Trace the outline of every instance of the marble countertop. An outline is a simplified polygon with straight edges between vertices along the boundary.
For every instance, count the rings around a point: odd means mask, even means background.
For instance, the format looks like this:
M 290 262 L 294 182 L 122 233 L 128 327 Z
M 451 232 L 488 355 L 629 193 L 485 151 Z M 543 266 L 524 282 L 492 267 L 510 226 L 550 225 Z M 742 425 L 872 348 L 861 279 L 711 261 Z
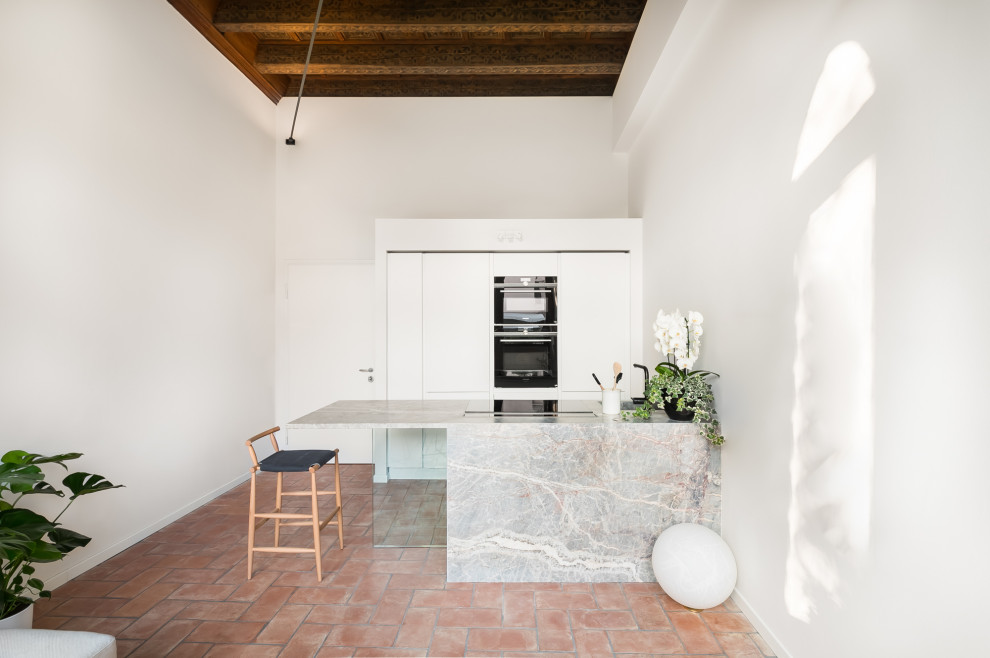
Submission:
M 539 417 L 521 416 L 499 417 L 482 414 L 464 414 L 470 400 L 340 400 L 287 423 L 287 429 L 362 429 L 445 428 L 452 425 L 473 424 L 512 424 L 601 425 L 613 423 L 665 423 L 669 421 L 664 413 L 655 413 L 648 422 L 638 418 L 623 422 L 620 416 L 602 415 L 600 402 L 592 401 L 584 402 L 593 414 L 571 415 L 567 414 L 554 417 Z

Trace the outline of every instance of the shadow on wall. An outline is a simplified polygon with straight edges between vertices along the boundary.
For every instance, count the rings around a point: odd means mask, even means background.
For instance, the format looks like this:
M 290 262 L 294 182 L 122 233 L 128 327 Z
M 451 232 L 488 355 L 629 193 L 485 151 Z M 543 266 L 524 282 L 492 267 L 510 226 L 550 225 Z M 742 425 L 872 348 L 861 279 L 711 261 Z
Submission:
M 873 466 L 873 240 L 876 194 L 876 158 L 872 155 L 855 166 L 828 198 L 811 215 L 796 252 L 794 265 L 797 297 L 794 373 L 795 398 L 792 414 L 791 494 L 788 513 L 789 539 L 784 594 L 787 611 L 794 617 L 808 623 L 825 600 L 840 606 L 840 565 L 863 558 L 869 546 Z M 872 97 L 876 89 L 868 55 L 858 43 L 846 41 L 830 52 L 811 100 L 795 158 L 792 179 L 796 183 Z

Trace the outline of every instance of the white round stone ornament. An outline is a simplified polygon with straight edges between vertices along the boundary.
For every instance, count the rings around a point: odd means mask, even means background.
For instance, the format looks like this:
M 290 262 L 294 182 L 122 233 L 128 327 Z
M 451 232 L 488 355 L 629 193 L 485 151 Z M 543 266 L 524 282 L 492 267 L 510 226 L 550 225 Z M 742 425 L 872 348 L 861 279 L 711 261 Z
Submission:
M 730 595 L 736 583 L 737 569 L 734 557 L 729 547 L 717 533 L 703 526 L 689 523 L 683 523 L 672 526 L 661 532 L 654 546 L 652 557 L 654 573 L 661 587 L 673 600 L 690 609 L 701 610 L 714 607 L 724 602 Z

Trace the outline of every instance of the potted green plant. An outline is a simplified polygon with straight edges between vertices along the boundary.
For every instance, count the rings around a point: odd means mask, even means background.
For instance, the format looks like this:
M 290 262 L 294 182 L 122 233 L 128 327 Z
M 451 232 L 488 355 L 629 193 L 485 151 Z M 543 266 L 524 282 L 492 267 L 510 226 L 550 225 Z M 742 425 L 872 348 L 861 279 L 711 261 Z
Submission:
M 654 410 L 662 408 L 672 420 L 692 420 L 699 425 L 703 435 L 714 445 L 721 445 L 724 441 L 719 420 L 717 419 L 712 388 L 708 377 L 719 377 L 716 373 L 705 370 L 691 370 L 692 366 L 700 355 L 703 317 L 699 312 L 691 311 L 686 318 L 678 310 L 671 314 L 665 314 L 660 309 L 653 327 L 657 341 L 654 346 L 667 360 L 656 367 L 657 375 L 647 380 L 644 393 L 645 402 L 631 413 L 636 417 L 649 418 Z
M 71 494 L 62 510 L 51 520 L 40 514 L 19 505 L 26 495 L 50 495 L 64 498 L 66 493 L 46 482 L 41 464 L 56 464 L 69 471 L 64 462 L 81 457 L 81 452 L 47 456 L 16 450 L 5 453 L 0 460 L 0 589 L 0 622 L 26 610 L 39 598 L 49 598 L 51 594 L 40 579 L 34 577 L 34 564 L 58 561 L 74 549 L 89 544 L 91 538 L 61 526 L 58 521 L 73 502 L 81 496 L 122 486 L 113 484 L 100 475 L 81 472 L 70 473 L 61 481 Z M 29 618 L 26 626 L 31 627 Z

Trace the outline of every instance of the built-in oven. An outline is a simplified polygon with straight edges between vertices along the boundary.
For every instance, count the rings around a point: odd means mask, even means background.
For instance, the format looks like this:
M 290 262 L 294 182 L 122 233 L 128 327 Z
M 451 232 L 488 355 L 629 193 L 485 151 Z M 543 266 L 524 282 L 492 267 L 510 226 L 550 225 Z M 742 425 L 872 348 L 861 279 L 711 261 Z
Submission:
M 558 383 L 557 360 L 557 333 L 496 333 L 494 340 L 494 387 L 499 388 L 555 388 Z
M 494 323 L 496 332 L 557 331 L 556 276 L 506 276 L 494 278 Z
M 493 383 L 495 388 L 556 388 L 558 383 L 557 358 L 557 325 L 556 276 L 504 276 L 494 278 L 494 372 Z

